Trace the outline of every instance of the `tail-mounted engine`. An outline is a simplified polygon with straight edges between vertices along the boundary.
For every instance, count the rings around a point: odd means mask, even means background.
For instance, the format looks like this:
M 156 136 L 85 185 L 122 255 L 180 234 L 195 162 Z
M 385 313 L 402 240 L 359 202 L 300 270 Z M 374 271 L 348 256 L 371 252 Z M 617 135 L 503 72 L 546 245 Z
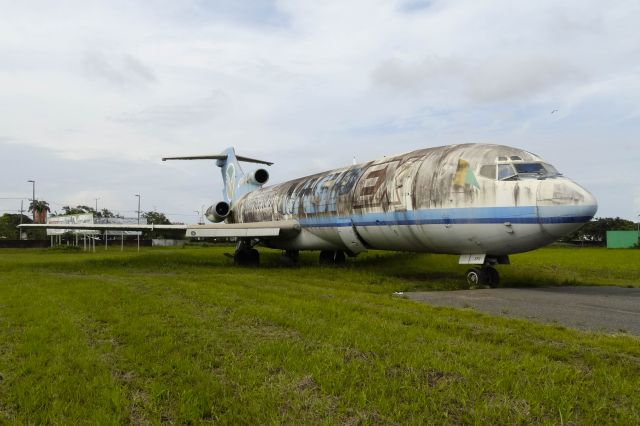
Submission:
M 253 172 L 248 174 L 246 177 L 246 182 L 251 184 L 260 186 L 265 184 L 269 178 L 269 172 L 265 169 L 258 169 Z
M 211 206 L 206 210 L 206 218 L 211 222 L 215 223 L 224 221 L 229 216 L 231 212 L 229 202 L 221 201 Z

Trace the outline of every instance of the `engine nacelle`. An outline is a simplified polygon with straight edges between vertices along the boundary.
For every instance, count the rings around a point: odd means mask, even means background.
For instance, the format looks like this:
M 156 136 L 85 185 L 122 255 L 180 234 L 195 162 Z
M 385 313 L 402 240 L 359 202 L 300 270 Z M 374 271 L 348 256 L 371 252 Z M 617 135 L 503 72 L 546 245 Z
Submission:
M 214 205 L 210 206 L 206 211 L 205 215 L 208 220 L 215 223 L 224 221 L 229 216 L 231 212 L 229 203 L 224 201 L 220 201 Z
M 257 185 L 262 185 L 266 183 L 269 179 L 269 174 L 267 170 L 265 169 L 257 169 L 249 175 L 247 181 L 252 184 Z

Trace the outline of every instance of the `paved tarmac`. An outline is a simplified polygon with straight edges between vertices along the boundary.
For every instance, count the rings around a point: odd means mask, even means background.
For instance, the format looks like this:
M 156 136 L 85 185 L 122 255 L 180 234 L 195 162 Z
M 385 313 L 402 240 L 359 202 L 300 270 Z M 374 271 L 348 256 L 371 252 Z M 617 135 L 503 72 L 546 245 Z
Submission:
M 546 323 L 559 324 L 584 330 L 612 333 L 624 332 L 640 336 L 640 288 L 625 288 L 609 286 L 567 286 L 565 287 L 531 288 L 511 288 L 424 292 L 405 292 L 404 297 L 434 305 L 464 308 L 471 307 L 479 311 L 495 315 L 521 318 Z

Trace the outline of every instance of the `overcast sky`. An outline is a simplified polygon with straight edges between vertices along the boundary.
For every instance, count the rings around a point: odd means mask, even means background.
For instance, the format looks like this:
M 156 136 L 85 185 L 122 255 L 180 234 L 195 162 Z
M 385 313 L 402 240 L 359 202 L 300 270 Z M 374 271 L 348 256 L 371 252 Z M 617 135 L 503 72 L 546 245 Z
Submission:
M 521 147 L 542 156 L 564 173 L 592 191 L 599 201 L 598 216 L 618 216 L 636 220 L 640 209 L 640 1 L 552 0 L 519 1 L 499 0 L 318 1 L 196 0 L 24 1 L 0 0 L 0 213 L 20 208 L 19 198 L 31 197 L 30 179 L 36 179 L 36 195 L 59 211 L 63 205 L 94 204 L 132 216 L 137 206 L 136 192 L 142 195 L 142 210 L 160 209 L 175 221 L 196 222 L 196 211 L 222 198 L 219 170 L 212 162 L 160 162 L 161 156 L 217 153 L 233 145 L 240 154 L 276 162 L 271 168 L 272 183 L 341 166 L 394 153 L 454 143 L 489 142 Z

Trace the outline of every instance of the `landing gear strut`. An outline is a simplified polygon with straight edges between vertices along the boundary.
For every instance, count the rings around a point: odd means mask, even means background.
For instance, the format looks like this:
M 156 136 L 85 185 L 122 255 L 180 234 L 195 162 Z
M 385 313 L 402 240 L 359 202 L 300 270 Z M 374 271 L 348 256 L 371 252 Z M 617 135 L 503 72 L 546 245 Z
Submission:
M 319 261 L 321 265 L 340 265 L 345 263 L 345 253 L 342 251 L 324 251 L 323 249 L 320 253 Z
M 244 266 L 255 267 L 259 266 L 260 260 L 260 256 L 258 251 L 253 248 L 251 241 L 241 240 L 238 244 L 235 251 L 234 256 L 234 264 L 238 266 Z
M 500 279 L 499 273 L 495 268 L 491 266 L 486 265 L 480 268 L 472 268 L 468 270 L 465 275 L 466 281 L 470 288 L 477 288 L 485 286 L 493 287 L 497 287 L 499 283 Z

